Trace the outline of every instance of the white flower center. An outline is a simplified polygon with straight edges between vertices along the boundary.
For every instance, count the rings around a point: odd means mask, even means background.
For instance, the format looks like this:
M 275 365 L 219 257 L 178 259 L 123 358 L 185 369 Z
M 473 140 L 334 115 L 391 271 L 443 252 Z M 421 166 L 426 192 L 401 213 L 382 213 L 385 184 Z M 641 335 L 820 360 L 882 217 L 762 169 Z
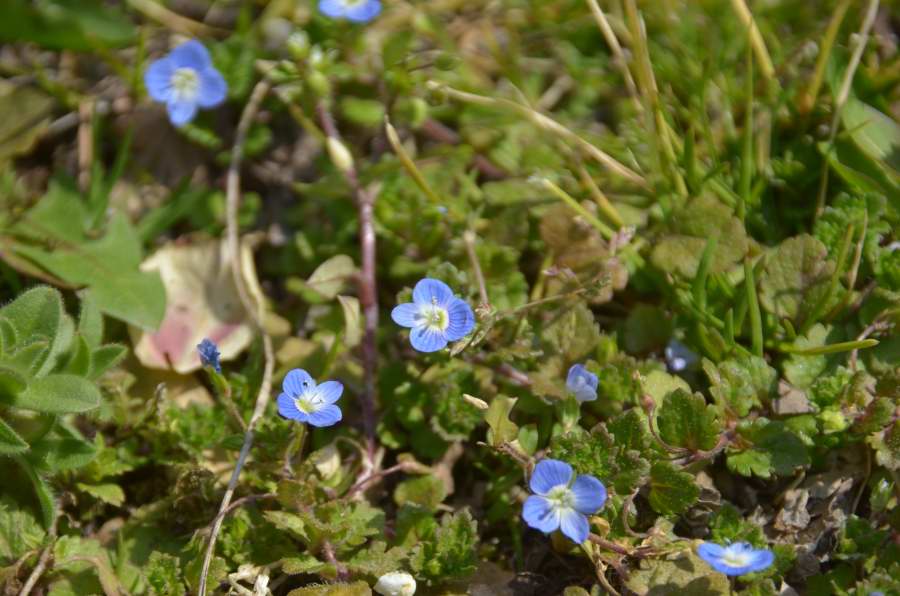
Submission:
M 560 485 L 551 489 L 546 496 L 546 499 L 550 502 L 551 506 L 554 510 L 559 510 L 572 509 L 574 505 L 574 496 L 568 487 L 564 485 Z
M 309 381 L 303 381 L 304 392 L 295 398 L 295 404 L 300 411 L 308 414 L 316 412 L 326 405 L 317 388 L 310 389 L 310 385 Z
M 175 70 L 171 78 L 171 85 L 177 99 L 183 101 L 192 101 L 198 93 L 199 89 L 199 76 L 196 70 L 187 67 L 183 67 Z
M 749 565 L 751 561 L 750 553 L 735 550 L 730 548 L 726 548 L 723 555 L 722 559 L 725 564 L 732 567 L 743 567 Z
M 421 308 L 419 313 L 419 317 L 422 322 L 421 324 L 434 330 L 443 332 L 449 326 L 449 315 L 446 309 L 439 306 L 435 303 Z

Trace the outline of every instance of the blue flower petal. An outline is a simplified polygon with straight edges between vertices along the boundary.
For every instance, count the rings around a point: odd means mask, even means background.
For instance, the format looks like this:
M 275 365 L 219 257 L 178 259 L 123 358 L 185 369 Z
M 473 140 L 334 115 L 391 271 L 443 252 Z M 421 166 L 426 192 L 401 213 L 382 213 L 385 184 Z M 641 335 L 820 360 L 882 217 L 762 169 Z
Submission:
M 403 327 L 411 328 L 416 326 L 419 312 L 419 307 L 414 303 L 404 303 L 395 307 L 391 312 L 391 316 L 395 323 Z
M 581 364 L 575 364 L 569 369 L 566 384 L 569 391 L 574 394 L 576 399 L 580 402 L 597 400 L 597 389 L 599 381 L 597 375 L 587 370 L 585 366 Z
M 594 477 L 589 475 L 578 475 L 570 488 L 574 499 L 573 507 L 581 513 L 590 515 L 602 508 L 607 498 L 607 491 L 603 483 Z
M 342 413 L 339 407 L 335 405 L 328 405 L 310 414 L 309 415 L 309 424 L 318 427 L 326 427 L 334 425 L 342 419 Z
M 308 372 L 302 369 L 293 369 L 287 373 L 283 381 L 282 388 L 284 392 L 294 397 L 300 396 L 310 389 L 316 386 L 315 382 Z
M 169 57 L 175 68 L 191 68 L 201 73 L 212 65 L 210 56 L 206 48 L 198 40 L 190 40 L 180 45 L 171 51 Z
M 171 81 L 175 68 L 168 56 L 151 63 L 144 74 L 144 82 L 150 97 L 157 102 L 167 102 L 171 94 Z
M 367 1 L 348 7 L 345 12 L 346 18 L 357 23 L 365 23 L 370 21 L 376 17 L 381 11 L 381 2 L 378 0 L 367 0 Z
M 762 570 L 770 566 L 774 560 L 774 553 L 766 549 L 754 549 L 750 544 L 741 542 L 724 546 L 710 542 L 705 542 L 698 546 L 697 552 L 700 557 L 716 570 L 726 575 L 735 576 Z M 744 560 L 744 565 L 735 565 L 735 558 Z
M 418 305 L 429 305 L 436 304 L 442 306 L 446 306 L 454 297 L 452 290 L 443 282 L 435 279 L 428 278 L 424 278 L 417 283 L 413 291 L 413 301 Z
M 775 557 L 774 553 L 772 551 L 765 549 L 755 550 L 752 556 L 752 560 L 748 567 L 749 567 L 748 572 L 755 572 L 763 570 L 767 568 L 773 564 Z
M 413 348 L 419 351 L 427 353 L 439 351 L 445 347 L 448 342 L 442 333 L 427 327 L 416 327 L 411 330 L 410 335 L 410 340 Z
M 527 498 L 523 506 L 522 515 L 525 522 L 531 527 L 545 533 L 549 533 L 559 528 L 560 524 L 559 516 L 546 498 L 536 495 L 532 495 Z
M 325 404 L 332 404 L 338 401 L 342 394 L 344 387 L 340 382 L 331 380 L 322 383 L 317 386 L 317 392 Z
M 214 68 L 208 68 L 200 72 L 199 77 L 199 88 L 197 96 L 197 103 L 202 108 L 212 108 L 218 106 L 225 100 L 227 93 L 227 85 L 222 75 Z
M 278 411 L 280 415 L 288 419 L 304 422 L 308 419 L 306 414 L 297 408 L 294 398 L 284 392 L 278 396 L 277 401 Z
M 573 468 L 568 464 L 559 460 L 549 459 L 544 459 L 538 462 L 530 479 L 529 484 L 531 491 L 539 495 L 545 495 L 553 488 L 560 485 L 568 485 L 573 475 Z
M 456 341 L 463 338 L 474 328 L 475 322 L 474 314 L 471 308 L 464 300 L 457 298 L 453 298 L 448 305 L 447 310 L 449 321 L 448 325 L 444 332 L 446 337 L 450 341 Z
M 171 123 L 177 127 L 183 126 L 189 122 L 195 117 L 197 110 L 197 106 L 196 102 L 188 101 L 176 101 L 170 100 L 167 104 L 167 110 Z
M 569 509 L 562 512 L 560 516 L 560 531 L 577 544 L 581 544 L 588 538 L 589 530 L 589 525 L 586 516 L 572 509 Z
M 345 4 L 347 0 L 320 0 L 319 7 L 320 12 L 332 18 L 339 18 L 344 17 L 346 8 Z

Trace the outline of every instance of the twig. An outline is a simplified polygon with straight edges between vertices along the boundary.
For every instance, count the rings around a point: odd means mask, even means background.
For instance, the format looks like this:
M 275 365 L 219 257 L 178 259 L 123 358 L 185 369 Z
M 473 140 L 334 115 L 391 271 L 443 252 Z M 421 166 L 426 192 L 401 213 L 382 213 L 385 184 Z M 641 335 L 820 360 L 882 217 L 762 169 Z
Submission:
M 615 59 L 614 61 L 621 71 L 627 87 L 630 96 L 639 113 L 643 110 L 643 106 L 639 98 L 637 87 L 628 66 L 628 62 L 621 46 L 605 15 L 596 0 L 587 0 L 590 9 Z
M 128 0 L 128 4 L 134 9 L 151 19 L 159 22 L 174 31 L 190 37 L 210 37 L 214 36 L 223 37 L 229 34 L 227 30 L 205 24 L 180 15 L 166 8 L 161 4 L 152 0 Z
M 378 312 L 376 270 L 376 238 L 374 226 L 374 194 L 362 186 L 352 158 L 347 151 L 347 163 L 334 163 L 342 172 L 353 192 L 357 204 L 358 212 L 361 257 L 362 261 L 359 279 L 359 298 L 364 318 L 364 334 L 361 346 L 364 376 L 363 391 L 361 395 L 361 404 L 368 462 L 364 462 L 364 468 L 361 479 L 373 473 L 376 447 L 375 434 L 375 409 L 377 378 L 377 355 L 376 334 L 378 322 Z M 324 101 L 317 104 L 317 113 L 328 144 L 346 151 L 331 113 Z
M 827 146 L 830 154 L 836 136 L 842 110 L 848 98 L 849 94 L 856 71 L 859 65 L 877 15 L 880 0 L 871 0 L 859 31 L 857 43 L 846 70 L 835 101 Z M 824 209 L 830 167 L 826 158 L 826 162 L 823 167 L 815 215 L 817 219 Z
M 459 90 L 435 81 L 428 81 L 427 87 L 439 94 L 443 93 L 449 98 L 466 103 L 507 111 L 512 110 L 527 119 L 540 128 L 562 139 L 575 145 L 587 155 L 624 178 L 644 188 L 650 188 L 643 176 L 635 172 L 611 156 L 552 118 L 525 106 L 508 99 L 485 96 Z
M 251 299 L 243 273 L 246 267 L 243 262 L 238 229 L 238 210 L 240 199 L 240 167 L 248 130 L 262 102 L 271 87 L 268 79 L 264 77 L 255 87 L 243 111 L 237 129 L 226 180 L 226 199 L 227 241 L 233 277 L 241 302 L 262 337 L 265 361 L 263 374 L 253 413 L 247 426 L 242 447 L 211 530 L 201 571 L 198 593 L 205 596 L 206 592 L 208 575 L 218 533 L 224 518 L 224 513 L 228 511 L 240 474 L 253 443 L 255 425 L 264 413 L 269 402 L 274 368 L 274 352 L 271 339 L 263 325 L 263 302 L 256 291 Z
M 481 303 L 484 306 L 490 306 L 485 280 L 475 248 L 475 233 L 471 230 L 466 230 L 463 234 L 463 238 L 476 280 L 478 284 Z
M 218 513 L 211 525 L 230 514 L 233 511 L 245 504 L 253 501 L 271 499 L 277 498 L 277 494 L 273 493 L 263 493 L 261 494 L 253 494 L 245 496 L 236 500 L 223 510 Z
M 57 527 L 58 517 L 55 518 L 48 534 L 49 543 L 43 550 L 35 567 L 27 579 L 20 592 L 20 596 L 28 596 L 46 569 L 56 541 Z
M 360 492 L 370 484 L 387 476 L 402 471 L 406 468 L 406 464 L 400 463 L 385 469 L 379 470 L 363 478 L 354 484 L 346 493 L 345 498 L 349 498 Z
M 771 81 L 775 82 L 775 70 L 764 40 L 748 7 L 745 0 L 732 0 L 732 6 L 737 15 L 749 32 L 750 40 L 757 58 L 760 64 L 760 69 L 765 77 Z

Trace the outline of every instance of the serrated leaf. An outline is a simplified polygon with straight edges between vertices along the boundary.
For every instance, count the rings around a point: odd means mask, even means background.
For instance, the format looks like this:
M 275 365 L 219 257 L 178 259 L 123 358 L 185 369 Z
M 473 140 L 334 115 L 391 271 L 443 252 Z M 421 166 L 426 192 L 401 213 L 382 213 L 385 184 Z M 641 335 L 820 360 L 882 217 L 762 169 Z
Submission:
M 36 518 L 25 509 L 21 508 L 9 498 L 2 498 L 0 502 L 0 565 L 6 565 L 12 563 L 28 552 L 36 549 L 43 543 L 45 532 Z
M 477 526 L 469 511 L 464 509 L 444 516 L 439 526 L 431 537 L 418 543 L 410 552 L 410 568 L 416 578 L 426 583 L 466 577 L 475 571 L 477 560 L 475 547 L 478 539 Z
M 733 471 L 745 476 L 755 475 L 764 478 L 769 478 L 773 474 L 784 476 L 793 474 L 797 468 L 809 465 L 810 461 L 808 450 L 802 439 L 788 429 L 784 422 L 770 421 L 764 418 L 759 418 L 750 423 L 743 424 L 738 428 L 741 438 L 750 443 L 752 447 L 728 454 L 727 466 Z
M 112 483 L 96 484 L 92 484 L 76 483 L 77 488 L 108 504 L 118 507 L 124 503 L 125 499 L 125 494 L 122 488 L 117 484 Z
M 25 389 L 13 398 L 10 405 L 24 409 L 58 414 L 86 412 L 99 406 L 101 401 L 101 395 L 98 388 L 92 383 L 81 377 L 67 374 L 53 374 L 30 381 Z
M 184 596 L 184 586 L 181 580 L 181 571 L 179 559 L 169 554 L 153 551 L 150 556 L 144 570 L 144 574 L 151 589 L 151 593 L 157 596 Z
M 691 474 L 678 469 L 670 463 L 663 461 L 657 461 L 650 468 L 650 485 L 649 502 L 655 511 L 663 515 L 678 515 L 685 512 L 695 503 L 699 496 L 700 490 Z
M 731 588 L 727 577 L 713 569 L 692 551 L 686 551 L 675 557 L 664 559 L 645 559 L 641 561 L 640 568 L 631 573 L 626 583 L 629 589 L 642 596 L 646 595 L 681 594 L 688 596 L 723 596 L 731 593 Z
M 787 318 L 797 323 L 802 322 L 813 306 L 812 296 L 816 287 L 826 284 L 834 269 L 834 263 L 828 260 L 827 248 L 816 238 L 807 233 L 785 240 L 767 256 L 766 263 L 759 281 L 759 300 L 762 307 L 779 318 Z
M 353 583 L 341 583 L 335 584 L 319 585 L 297 588 L 289 592 L 287 596 L 371 596 L 372 592 L 368 584 L 363 581 L 358 581 Z
M 303 518 L 296 514 L 282 511 L 268 511 L 264 513 L 264 517 L 278 528 L 292 533 L 306 543 L 310 543 L 310 536 Z
M 407 550 L 398 546 L 387 549 L 386 543 L 378 541 L 373 543 L 366 548 L 361 550 L 346 563 L 347 569 L 354 573 L 377 577 L 389 572 L 401 569 L 403 561 L 407 558 Z
M 691 394 L 683 390 L 679 389 L 666 396 L 657 416 L 657 423 L 661 438 L 668 444 L 696 451 L 709 451 L 717 444 L 720 430 L 715 407 L 707 404 L 702 395 L 698 393 Z
M 710 393 L 720 406 L 732 409 L 739 417 L 745 417 L 754 406 L 759 406 L 768 401 L 776 390 L 777 373 L 762 358 L 754 356 L 746 356 L 727 360 L 716 365 L 704 358 L 702 366 L 711 383 Z
M 334 573 L 326 573 L 329 568 L 333 569 L 333 565 L 320 561 L 316 557 L 305 553 L 298 556 L 286 558 L 281 561 L 282 570 L 289 575 L 306 574 L 319 574 L 324 572 L 331 577 Z

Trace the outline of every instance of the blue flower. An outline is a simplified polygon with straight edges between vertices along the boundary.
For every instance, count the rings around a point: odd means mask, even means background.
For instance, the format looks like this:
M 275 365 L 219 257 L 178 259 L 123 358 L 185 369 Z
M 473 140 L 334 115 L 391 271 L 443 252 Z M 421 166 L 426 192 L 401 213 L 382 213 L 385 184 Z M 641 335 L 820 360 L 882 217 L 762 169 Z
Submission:
M 277 397 L 278 412 L 283 417 L 301 422 L 308 422 L 311 426 L 322 427 L 332 426 L 342 419 L 342 413 L 339 407 L 335 404 L 341 396 L 343 391 L 343 385 L 336 381 L 326 381 L 318 385 L 306 371 L 301 369 L 294 369 L 287 374 L 283 382 L 283 392 Z
M 536 466 L 529 483 L 530 489 L 534 494 L 525 501 L 523 509 L 523 518 L 530 527 L 548 533 L 560 529 L 564 535 L 580 545 L 588 538 L 589 526 L 587 515 L 593 514 L 603 506 L 607 497 L 607 490 L 599 480 L 589 475 L 579 475 L 573 480 L 573 469 L 568 463 L 551 459 L 543 459 Z
M 221 373 L 220 357 L 220 353 L 216 344 L 208 338 L 204 338 L 197 346 L 197 348 L 202 365 L 212 367 L 217 373 Z
M 769 567 L 774 562 L 774 553 L 767 549 L 755 549 L 749 543 L 743 542 L 734 543 L 724 546 L 710 542 L 704 542 L 697 549 L 698 555 L 717 571 L 730 576 L 736 576 L 763 570 Z
M 346 19 L 358 23 L 366 23 L 378 16 L 381 11 L 381 4 L 380 0 L 319 0 L 319 10 L 328 17 L 339 19 Z
M 433 352 L 443 349 L 450 342 L 462 339 L 473 329 L 475 322 L 474 314 L 470 306 L 463 300 L 455 297 L 451 289 L 444 283 L 438 280 L 426 278 L 418 282 L 413 291 L 413 302 L 401 304 L 394 308 L 391 314 L 393 320 L 401 326 L 411 328 L 410 339 L 413 348 L 422 352 Z
M 182 44 L 173 50 L 166 56 L 153 62 L 147 69 L 144 76 L 145 85 L 151 98 L 158 102 L 165 103 L 170 120 L 173 125 L 180 127 L 191 121 L 195 117 L 198 107 L 206 109 L 216 107 L 226 99 L 227 85 L 223 77 L 212 64 L 209 53 L 203 45 L 194 39 Z
M 676 339 L 671 339 L 664 351 L 666 360 L 668 367 L 671 372 L 679 372 L 691 367 L 697 362 L 698 356 L 685 345 Z
M 581 364 L 575 364 L 569 369 L 566 384 L 568 390 L 573 393 L 579 402 L 592 401 L 597 399 L 598 378 L 596 374 L 590 372 Z

